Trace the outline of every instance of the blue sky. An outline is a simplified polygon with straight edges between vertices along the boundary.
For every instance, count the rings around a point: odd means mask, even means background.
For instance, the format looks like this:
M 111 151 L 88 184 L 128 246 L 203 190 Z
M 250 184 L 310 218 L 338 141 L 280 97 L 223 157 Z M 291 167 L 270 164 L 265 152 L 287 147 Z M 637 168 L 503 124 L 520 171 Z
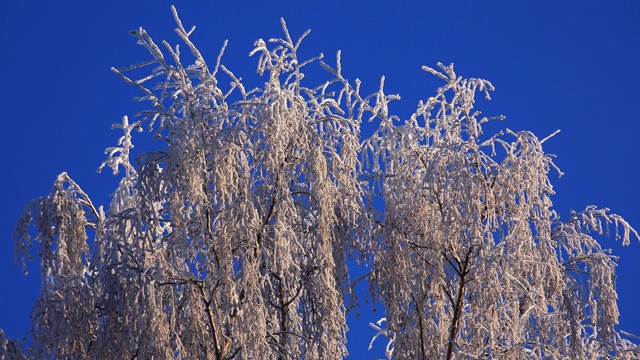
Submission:
M 506 121 L 490 127 L 532 131 L 542 138 L 561 128 L 562 132 L 545 144 L 546 150 L 559 156 L 556 163 L 565 174 L 561 179 L 552 173 L 555 209 L 566 219 L 570 209 L 581 209 L 590 204 L 610 208 L 640 229 L 639 190 L 640 161 L 638 105 L 640 101 L 640 4 L 636 1 L 597 2 L 593 1 L 460 1 L 450 4 L 443 1 L 394 1 L 337 1 L 201 2 L 175 3 L 185 26 L 197 25 L 193 39 L 212 64 L 226 38 L 230 42 L 222 63 L 254 85 L 264 82 L 255 75 L 256 59 L 247 57 L 255 39 L 282 36 L 279 18 L 284 17 L 294 38 L 310 27 L 312 31 L 302 46 L 301 55 L 311 57 L 322 51 L 330 62 L 341 48 L 343 71 L 349 79 L 361 78 L 365 93 L 376 91 L 380 76 L 386 76 L 386 91 L 403 97 L 390 108 L 403 119 L 409 116 L 419 100 L 427 98 L 441 85 L 440 80 L 420 70 L 421 66 L 454 62 L 459 75 L 489 79 L 496 87 L 492 102 L 478 101 L 478 108 L 486 115 L 507 115 Z M 122 67 L 149 59 L 144 51 L 127 32 L 143 25 L 156 40 L 177 41 L 168 1 L 123 2 L 119 1 L 65 2 L 0 0 L 0 99 L 3 133 L 0 149 L 0 197 L 0 325 L 10 337 L 21 337 L 30 327 L 29 314 L 40 288 L 36 262 L 31 263 L 32 275 L 25 277 L 13 264 L 13 226 L 27 201 L 48 193 L 57 174 L 65 170 L 98 203 L 108 205 L 108 195 L 116 186 L 118 180 L 107 172 L 98 175 L 95 170 L 104 159 L 103 149 L 114 144 L 121 134 L 110 130 L 111 124 L 143 108 L 130 100 L 138 93 L 109 70 L 111 66 Z M 618 283 L 622 329 L 640 335 L 640 300 L 637 279 L 640 274 L 640 244 L 636 241 L 624 249 L 612 239 L 602 238 L 601 244 L 619 256 Z M 353 358 L 371 358 L 374 354 L 365 351 L 373 332 L 365 325 L 383 315 L 370 313 L 365 306 L 359 325 L 352 322 L 348 345 Z M 133 141 L 139 151 L 155 145 L 144 139 L 148 134 L 135 134 Z

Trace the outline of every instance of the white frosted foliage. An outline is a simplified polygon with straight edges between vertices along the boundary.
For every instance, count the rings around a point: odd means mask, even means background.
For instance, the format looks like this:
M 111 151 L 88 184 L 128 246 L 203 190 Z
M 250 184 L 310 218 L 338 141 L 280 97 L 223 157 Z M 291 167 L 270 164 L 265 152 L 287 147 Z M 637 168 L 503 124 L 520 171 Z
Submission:
M 626 245 L 638 234 L 623 218 L 592 206 L 562 222 L 552 208 L 549 172 L 557 169 L 535 134 L 508 130 L 486 137 L 481 125 L 496 118 L 482 118 L 474 107 L 478 91 L 488 99 L 493 87 L 487 80 L 460 78 L 451 65 L 423 69 L 446 82 L 405 121 L 391 114 L 387 104 L 400 96 L 384 94 L 384 77 L 376 94 L 360 95 L 360 82 L 343 78 L 339 52 L 333 66 L 322 61 L 323 55 L 308 60 L 297 58 L 302 38 L 292 39 L 283 20 L 284 39 L 257 40 L 253 51 L 264 86 L 250 90 L 222 61 L 224 48 L 211 68 L 191 40 L 194 28 L 187 31 L 173 9 L 182 47 L 156 43 L 143 28 L 130 32 L 150 54 L 149 61 L 113 72 L 142 93 L 139 100 L 151 105 L 132 122 L 126 116 L 115 127 L 124 133 L 103 164 L 121 177 L 107 212 L 93 202 L 65 172 L 58 177 L 50 194 L 28 204 L 16 228 L 18 260 L 27 261 L 34 241 L 38 242 L 43 291 L 32 313 L 33 329 L 28 349 L 0 334 L 0 358 L 110 359 L 339 359 L 347 356 L 347 311 L 359 305 L 354 288 L 359 279 L 369 281 L 369 296 L 384 305 L 387 314 L 371 325 L 373 341 L 386 341 L 386 357 L 395 359 L 484 358 L 515 359 L 555 359 L 640 358 L 635 345 L 619 332 L 614 257 L 593 238 L 594 234 L 612 234 Z M 145 152 L 132 162 L 133 132 L 144 128 L 155 134 L 160 150 Z M 303 80 L 307 65 L 325 68 L 328 82 L 312 87 Z M 356 279 L 349 278 L 350 264 L 365 263 L 371 272 Z M 377 128 L 369 138 L 361 139 L 362 120 L 372 121 Z

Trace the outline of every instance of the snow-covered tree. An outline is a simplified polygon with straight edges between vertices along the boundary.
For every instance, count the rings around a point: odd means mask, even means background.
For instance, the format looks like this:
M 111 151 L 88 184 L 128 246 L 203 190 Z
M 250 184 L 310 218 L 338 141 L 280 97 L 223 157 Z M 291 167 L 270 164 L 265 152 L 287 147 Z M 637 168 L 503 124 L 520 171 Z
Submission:
M 590 234 L 609 234 L 612 229 L 625 246 L 629 244 L 631 235 L 639 236 L 621 217 L 593 207 L 574 213 L 568 221 L 561 222 L 553 209 L 550 197 L 554 192 L 547 175 L 554 166 L 551 155 L 543 153 L 541 140 L 529 132 L 514 133 L 509 129 L 482 140 L 482 124 L 490 120 L 473 110 L 474 95 L 481 90 L 488 99 L 492 84 L 485 80 L 460 78 L 452 67 L 440 65 L 441 72 L 425 67 L 426 71 L 442 78 L 446 83 L 435 96 L 420 104 L 413 116 L 401 126 L 396 126 L 383 114 L 380 127 L 372 137 L 364 141 L 364 157 L 371 165 L 365 168 L 379 181 L 372 187 L 384 200 L 384 211 L 378 214 L 373 236 L 372 293 L 385 304 L 387 328 L 374 327 L 389 338 L 389 353 L 398 359 L 433 358 L 565 359 L 636 358 L 640 356 L 632 344 L 622 339 L 613 327 L 618 323 L 617 296 L 615 288 L 615 260 Z
M 388 102 L 400 97 L 383 93 L 384 77 L 376 94 L 361 95 L 359 81 L 350 82 L 342 76 L 339 52 L 333 65 L 322 62 L 322 56 L 299 60 L 297 51 L 306 33 L 294 42 L 283 20 L 284 39 L 258 40 L 250 55 L 258 57 L 258 73 L 267 79 L 262 88 L 250 89 L 221 62 L 224 47 L 212 68 L 207 64 L 173 9 L 178 33 L 189 53 L 165 42 L 159 47 L 143 28 L 131 33 L 150 54 L 149 61 L 113 72 L 142 92 L 139 100 L 151 104 L 133 123 L 126 116 L 116 127 L 124 133 L 101 167 L 124 172 L 107 211 L 97 206 L 65 172 L 58 177 L 49 195 L 29 203 L 16 228 L 17 252 L 24 264 L 35 241 L 41 261 L 42 293 L 32 313 L 33 331 L 28 350 L 0 334 L 0 353 L 3 358 L 222 359 L 339 359 L 346 356 L 346 312 L 358 303 L 349 267 L 360 262 L 368 266 L 369 296 L 385 305 L 386 317 L 371 326 L 388 341 L 387 357 L 398 359 L 472 358 L 551 359 L 640 358 L 637 348 L 615 329 L 618 319 L 614 257 L 590 235 L 613 232 L 626 246 L 637 233 L 619 216 L 591 206 L 562 223 L 552 208 L 549 171 L 556 168 L 534 133 L 505 131 L 485 137 L 481 126 L 489 120 L 473 109 L 477 91 L 488 96 L 493 87 L 487 80 L 459 78 L 451 65 L 423 69 L 443 79 L 445 84 L 404 122 L 389 113 Z M 142 131 L 145 125 L 162 146 L 131 161 L 132 131 Z M 314 87 L 304 82 L 304 67 L 321 65 L 330 80 Z M 374 121 L 378 128 L 369 138 L 361 139 L 362 120 Z

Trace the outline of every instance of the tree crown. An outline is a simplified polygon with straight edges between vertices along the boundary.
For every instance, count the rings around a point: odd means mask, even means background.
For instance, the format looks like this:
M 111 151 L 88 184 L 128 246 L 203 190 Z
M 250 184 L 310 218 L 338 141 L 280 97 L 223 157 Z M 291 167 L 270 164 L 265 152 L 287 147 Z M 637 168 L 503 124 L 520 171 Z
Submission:
M 149 53 L 151 60 L 113 72 L 143 94 L 137 100 L 151 104 L 131 123 L 126 115 L 116 127 L 124 133 L 98 170 L 109 167 L 116 174 L 125 169 L 107 212 L 97 206 L 65 172 L 58 177 L 49 195 L 29 203 L 16 228 L 16 251 L 24 263 L 34 240 L 40 244 L 42 294 L 33 311 L 33 344 L 26 356 L 53 358 L 231 358 L 330 359 L 346 357 L 346 312 L 359 304 L 354 284 L 367 278 L 370 296 L 385 305 L 386 316 L 372 327 L 388 340 L 388 358 L 638 358 L 636 346 L 615 329 L 618 319 L 614 258 L 590 234 L 613 234 L 626 246 L 637 232 L 619 216 L 591 206 L 562 222 L 552 208 L 549 172 L 556 167 L 535 134 L 507 130 L 488 136 L 483 133 L 483 124 L 492 120 L 474 109 L 477 92 L 488 98 L 493 86 L 488 80 L 459 77 L 451 65 L 423 69 L 445 81 L 405 122 L 389 112 L 388 104 L 400 96 L 384 94 L 384 77 L 376 94 L 361 95 L 359 80 L 351 82 L 343 76 L 338 52 L 334 66 L 323 61 L 323 56 L 299 60 L 298 49 L 307 32 L 294 42 L 283 19 L 284 39 L 258 40 L 250 56 L 258 56 L 258 73 L 266 77 L 263 88 L 247 89 L 237 75 L 222 64 L 224 46 L 212 68 L 206 62 L 173 8 L 178 33 L 194 62 L 187 66 L 180 48 L 163 41 L 161 49 L 143 28 L 131 33 Z M 163 145 L 161 150 L 143 153 L 134 165 L 131 161 L 132 131 L 142 131 L 145 124 Z M 303 82 L 307 65 L 324 67 L 330 79 L 316 87 Z M 8 357 L 22 357 L 18 346 L 0 335 L 0 353 Z M 355 262 L 368 264 L 370 273 L 352 280 L 349 271 Z M 378 128 L 362 140 L 361 126 L 366 119 Z M 220 88 L 220 77 L 230 81 L 228 88 Z

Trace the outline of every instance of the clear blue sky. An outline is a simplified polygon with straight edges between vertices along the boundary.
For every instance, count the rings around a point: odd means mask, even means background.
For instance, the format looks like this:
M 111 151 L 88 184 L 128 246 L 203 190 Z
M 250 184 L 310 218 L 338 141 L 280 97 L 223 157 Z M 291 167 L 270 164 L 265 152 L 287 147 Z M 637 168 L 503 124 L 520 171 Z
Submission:
M 320 1 L 310 2 L 278 1 L 244 2 L 219 1 L 175 3 L 185 26 L 197 25 L 194 40 L 212 64 L 225 38 L 231 41 L 222 63 L 255 86 L 264 82 L 255 75 L 256 59 L 247 56 L 255 39 L 281 36 L 279 17 L 284 17 L 294 38 L 310 27 L 312 31 L 300 51 L 310 57 L 322 51 L 329 60 L 341 48 L 344 73 L 350 78 L 361 78 L 366 93 L 376 91 L 380 76 L 385 75 L 387 93 L 399 93 L 403 98 L 391 107 L 402 118 L 407 118 L 419 100 L 431 96 L 440 83 L 438 79 L 420 70 L 420 66 L 454 62 L 459 75 L 486 78 L 497 87 L 491 102 L 480 101 L 477 106 L 486 115 L 506 115 L 508 120 L 495 126 L 536 132 L 541 139 L 559 128 L 563 131 L 545 144 L 547 151 L 558 155 L 557 163 L 565 174 L 561 179 L 552 173 L 555 209 L 566 219 L 570 209 L 581 209 L 590 204 L 610 208 L 640 229 L 638 177 L 640 173 L 640 111 L 640 1 L 536 1 L 451 1 L 416 1 Z M 148 59 L 144 51 L 127 32 L 143 25 L 156 40 L 177 41 L 168 1 L 79 1 L 67 2 L 0 0 L 0 102 L 3 139 L 0 143 L 0 197 L 0 325 L 10 337 L 21 337 L 30 327 L 29 314 L 40 288 L 36 261 L 31 264 L 31 275 L 25 278 L 13 264 L 13 227 L 25 203 L 48 193 L 57 174 L 66 170 L 98 204 L 108 204 L 108 196 L 118 181 L 108 173 L 96 174 L 95 170 L 104 159 L 103 149 L 114 144 L 121 134 L 110 130 L 111 124 L 142 109 L 130 99 L 139 94 L 108 70 L 111 66 L 122 67 Z M 640 298 L 637 278 L 640 274 L 640 243 L 622 249 L 614 240 L 603 238 L 601 244 L 619 256 L 618 282 L 621 328 L 640 335 Z M 360 326 L 352 322 L 348 345 L 354 359 L 374 357 L 365 350 L 373 333 L 365 324 L 383 315 L 370 313 L 365 305 Z M 148 134 L 136 134 L 137 151 L 153 145 L 143 140 Z

